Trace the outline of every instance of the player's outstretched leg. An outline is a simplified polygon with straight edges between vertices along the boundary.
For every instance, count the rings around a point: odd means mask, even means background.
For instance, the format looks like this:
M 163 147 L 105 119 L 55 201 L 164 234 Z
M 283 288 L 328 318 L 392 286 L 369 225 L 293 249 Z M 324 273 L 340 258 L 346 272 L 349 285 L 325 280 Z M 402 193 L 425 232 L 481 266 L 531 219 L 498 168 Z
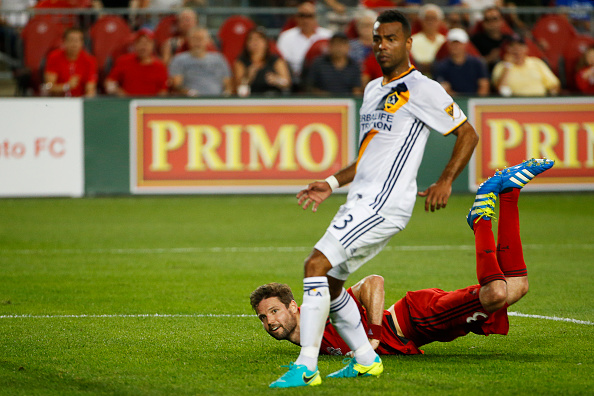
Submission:
M 344 358 L 343 363 L 348 363 L 345 367 L 327 376 L 329 378 L 350 378 L 363 377 L 374 376 L 379 377 L 383 372 L 383 364 L 378 354 L 375 359 L 375 360 L 371 365 L 367 366 L 362 365 L 356 362 L 356 358 Z
M 290 368 L 288 369 L 290 370 L 277 380 L 270 384 L 270 388 L 288 388 L 320 385 L 322 382 L 320 374 L 318 370 L 314 371 L 309 371 L 306 365 L 297 365 L 291 362 L 289 366 L 282 366 Z

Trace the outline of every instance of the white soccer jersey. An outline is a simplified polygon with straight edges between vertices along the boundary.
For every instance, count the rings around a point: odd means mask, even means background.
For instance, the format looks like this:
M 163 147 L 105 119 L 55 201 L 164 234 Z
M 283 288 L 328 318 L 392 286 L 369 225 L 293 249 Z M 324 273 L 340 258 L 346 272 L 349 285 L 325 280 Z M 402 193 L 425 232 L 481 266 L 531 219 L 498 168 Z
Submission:
M 412 212 L 417 192 L 416 180 L 418 169 L 421 163 L 430 127 L 445 136 L 466 121 L 466 116 L 441 86 L 412 67 L 407 71 L 384 85 L 383 78 L 374 79 L 366 87 L 360 113 L 360 145 L 356 176 L 351 185 L 347 201 L 362 200 L 357 204 L 365 204 L 370 206 L 373 212 L 400 226 L 405 226 Z

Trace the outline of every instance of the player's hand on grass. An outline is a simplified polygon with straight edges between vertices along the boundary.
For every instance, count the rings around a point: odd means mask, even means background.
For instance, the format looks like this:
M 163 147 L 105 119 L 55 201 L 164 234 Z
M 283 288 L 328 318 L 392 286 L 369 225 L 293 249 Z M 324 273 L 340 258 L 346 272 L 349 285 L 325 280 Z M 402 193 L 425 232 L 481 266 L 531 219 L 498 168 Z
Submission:
M 324 181 L 315 181 L 317 182 L 310 183 L 306 189 L 300 191 L 296 196 L 298 200 L 298 203 L 305 211 L 313 202 L 312 211 L 316 212 L 319 205 L 332 194 L 332 190 L 328 182 Z
M 451 194 L 451 184 L 437 182 L 428 187 L 425 191 L 418 192 L 419 197 L 426 197 L 425 206 L 425 210 L 427 213 L 430 209 L 432 213 L 433 212 L 442 208 L 446 207 L 448 200 Z

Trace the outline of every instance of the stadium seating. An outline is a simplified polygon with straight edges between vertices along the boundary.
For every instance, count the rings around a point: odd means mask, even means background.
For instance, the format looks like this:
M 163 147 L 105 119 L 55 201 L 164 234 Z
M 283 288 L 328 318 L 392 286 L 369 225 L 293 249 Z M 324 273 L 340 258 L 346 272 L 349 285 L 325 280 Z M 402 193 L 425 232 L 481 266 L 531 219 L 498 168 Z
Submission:
M 244 16 L 237 15 L 227 18 L 225 21 L 220 27 L 218 31 L 218 35 L 221 51 L 231 66 L 235 59 L 242 51 L 247 33 L 257 25 L 252 20 Z
M 304 82 L 307 78 L 309 71 L 314 60 L 318 57 L 327 53 L 330 39 L 322 39 L 313 43 L 305 55 L 303 65 L 301 77 Z
M 321 55 L 326 54 L 328 50 L 329 40 L 327 39 L 322 39 L 314 42 L 305 55 L 304 62 L 306 66 L 310 66 L 317 57 Z
M 64 29 L 64 25 L 52 23 L 50 19 L 43 16 L 38 16 L 31 19 L 22 31 L 22 36 L 24 48 L 24 66 L 27 68 L 30 75 L 30 86 L 37 93 L 42 80 L 42 65 L 46 56 L 52 49 L 56 48 L 60 45 L 62 36 Z
M 177 15 L 171 15 L 165 17 L 161 19 L 155 28 L 154 33 L 155 42 L 158 49 L 167 39 L 168 39 L 176 35 L 177 29 Z
M 109 60 L 113 60 L 114 54 L 130 44 L 132 33 L 125 20 L 118 16 L 108 15 L 100 18 L 94 23 L 90 30 L 90 34 L 92 45 L 92 51 L 97 60 L 97 64 L 100 74 L 107 72 L 106 67 Z
M 573 91 L 577 90 L 575 78 L 577 65 L 580 58 L 589 47 L 594 46 L 594 37 L 582 34 L 577 36 L 571 40 L 571 42 L 566 45 L 562 56 L 563 62 L 564 75 L 566 83 L 566 88 Z
M 553 71 L 557 74 L 559 73 L 559 65 L 564 49 L 578 34 L 572 24 L 568 21 L 566 17 L 562 15 L 550 15 L 542 16 L 536 23 L 532 29 L 532 34 L 537 43 L 542 47 L 546 60 Z

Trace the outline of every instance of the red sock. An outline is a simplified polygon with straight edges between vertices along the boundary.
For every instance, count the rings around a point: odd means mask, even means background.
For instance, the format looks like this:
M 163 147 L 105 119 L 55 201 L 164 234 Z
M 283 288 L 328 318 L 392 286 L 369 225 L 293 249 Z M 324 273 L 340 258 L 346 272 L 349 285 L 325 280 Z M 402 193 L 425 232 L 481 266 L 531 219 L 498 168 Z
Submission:
M 520 193 L 520 189 L 513 189 L 509 192 L 500 195 L 500 204 L 498 234 L 497 259 L 502 270 L 506 277 L 516 277 L 527 276 L 527 269 L 524 261 L 522 245 L 520 237 L 520 228 L 519 219 L 518 200 Z
M 475 225 L 474 223 L 476 257 L 476 266 L 477 278 L 481 286 L 496 280 L 506 280 L 499 266 L 496 255 L 496 248 L 492 229 L 491 220 L 480 219 Z

